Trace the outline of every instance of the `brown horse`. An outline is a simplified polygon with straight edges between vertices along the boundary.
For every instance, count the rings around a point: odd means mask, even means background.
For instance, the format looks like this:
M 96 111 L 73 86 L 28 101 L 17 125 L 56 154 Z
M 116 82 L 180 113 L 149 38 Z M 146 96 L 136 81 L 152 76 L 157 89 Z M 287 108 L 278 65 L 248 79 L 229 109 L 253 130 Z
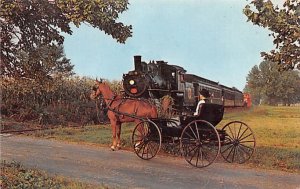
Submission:
M 114 93 L 106 83 L 101 81 L 100 82 L 96 80 L 96 86 L 90 96 L 93 100 L 101 94 L 108 108 L 108 112 L 107 114 L 111 124 L 112 130 L 112 140 L 113 138 L 111 149 L 114 150 L 120 148 L 120 144 L 121 124 L 127 122 L 132 122 L 139 123 L 141 120 L 137 118 L 157 118 L 157 111 L 156 106 L 149 103 L 145 101 L 134 99 L 127 99 L 120 96 L 115 95 Z

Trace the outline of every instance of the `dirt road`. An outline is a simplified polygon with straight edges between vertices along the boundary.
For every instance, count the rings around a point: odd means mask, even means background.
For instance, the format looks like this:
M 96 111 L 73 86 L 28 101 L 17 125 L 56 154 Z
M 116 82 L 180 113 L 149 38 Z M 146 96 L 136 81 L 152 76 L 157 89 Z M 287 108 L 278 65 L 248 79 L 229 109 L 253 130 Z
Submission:
M 1 159 L 10 161 L 15 160 L 21 162 L 24 166 L 33 167 L 44 170 L 51 174 L 60 175 L 90 183 L 106 184 L 114 187 L 123 188 L 158 188 L 163 189 L 186 188 L 190 189 L 195 188 L 233 189 L 237 188 L 246 189 L 252 189 L 256 188 L 269 189 L 279 188 L 290 189 L 300 189 L 300 175 L 277 171 L 268 171 L 248 168 L 244 166 L 229 164 L 218 162 L 204 169 L 199 169 L 192 167 L 181 158 L 177 158 L 158 156 L 149 161 L 139 159 L 133 152 L 123 151 L 122 150 L 113 152 L 106 148 L 85 145 L 69 144 L 64 142 L 18 136 L 1 136 Z

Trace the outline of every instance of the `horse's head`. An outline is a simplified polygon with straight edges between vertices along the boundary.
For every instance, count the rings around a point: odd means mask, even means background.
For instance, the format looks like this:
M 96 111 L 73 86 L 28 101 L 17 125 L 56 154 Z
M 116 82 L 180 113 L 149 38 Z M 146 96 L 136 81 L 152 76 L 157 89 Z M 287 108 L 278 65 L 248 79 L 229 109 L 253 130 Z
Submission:
M 102 78 L 99 82 L 96 78 L 96 82 L 95 84 L 92 88 L 92 93 L 91 91 L 90 97 L 92 100 L 96 99 L 98 96 L 102 94 L 100 87 L 102 86 L 100 86 L 102 83 Z
M 109 98 L 112 92 L 107 84 L 103 81 L 102 82 L 102 78 L 99 82 L 96 78 L 96 84 L 92 87 L 92 91 L 90 97 L 90 98 L 94 100 L 95 99 L 99 96 L 101 95 L 104 96 L 106 95 L 106 98 Z

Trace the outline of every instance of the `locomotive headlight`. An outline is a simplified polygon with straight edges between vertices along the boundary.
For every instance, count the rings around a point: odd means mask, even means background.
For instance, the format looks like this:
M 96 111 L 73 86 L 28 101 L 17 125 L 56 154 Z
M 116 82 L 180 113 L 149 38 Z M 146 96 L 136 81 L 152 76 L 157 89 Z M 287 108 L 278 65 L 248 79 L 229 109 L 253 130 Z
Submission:
M 135 83 L 135 81 L 134 80 L 130 80 L 129 83 L 130 85 L 134 85 Z

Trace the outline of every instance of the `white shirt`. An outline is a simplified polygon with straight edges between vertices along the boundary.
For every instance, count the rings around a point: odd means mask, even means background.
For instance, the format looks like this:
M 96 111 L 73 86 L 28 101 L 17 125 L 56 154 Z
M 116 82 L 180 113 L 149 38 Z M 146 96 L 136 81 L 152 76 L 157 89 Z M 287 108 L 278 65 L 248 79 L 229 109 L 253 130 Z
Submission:
M 205 103 L 205 100 L 203 99 L 199 101 L 197 105 L 196 111 L 195 111 L 194 115 L 198 115 L 198 112 L 201 104 Z

